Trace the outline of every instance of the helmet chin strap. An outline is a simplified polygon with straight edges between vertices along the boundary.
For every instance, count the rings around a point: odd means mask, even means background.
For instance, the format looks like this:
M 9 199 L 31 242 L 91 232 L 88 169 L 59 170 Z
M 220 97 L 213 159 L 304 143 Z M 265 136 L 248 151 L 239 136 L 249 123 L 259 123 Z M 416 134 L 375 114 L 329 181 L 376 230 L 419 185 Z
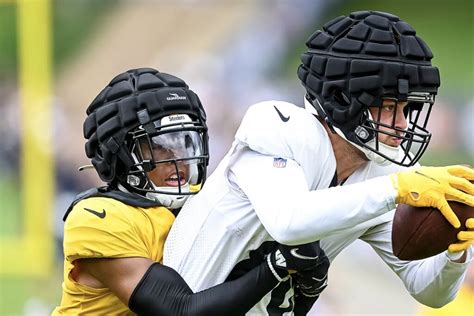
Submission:
M 179 195 L 169 194 L 154 192 L 147 192 L 145 196 L 149 199 L 154 200 L 160 202 L 164 206 L 171 209 L 177 209 L 182 207 L 187 199 L 189 195 Z M 167 192 L 174 193 L 179 193 L 178 187 L 158 187 L 151 183 L 155 191 Z M 181 187 L 181 192 L 189 192 L 190 187 L 189 182 L 182 186 Z
M 333 126 L 333 128 L 336 132 L 341 137 L 359 150 L 364 153 L 364 154 L 369 160 L 374 162 L 378 165 L 385 166 L 389 165 L 392 162 L 379 154 L 369 149 L 359 145 L 347 139 L 342 131 L 338 128 Z M 378 151 L 382 154 L 391 159 L 395 160 L 400 157 L 401 149 L 396 147 L 389 146 L 383 143 L 379 142 L 379 147 Z M 374 139 L 365 144 L 369 147 L 375 149 L 376 141 Z
M 388 165 L 392 162 L 379 154 L 369 149 L 359 145 L 347 139 L 343 132 L 338 128 L 332 125 L 332 127 L 337 134 L 352 145 L 365 154 L 365 155 L 369 160 L 375 162 L 377 165 L 384 166 Z M 401 156 L 402 152 L 401 148 L 389 146 L 383 143 L 379 142 L 379 152 L 389 158 L 395 160 Z M 304 100 L 305 109 L 311 113 L 315 115 L 319 115 L 314 106 L 305 98 Z M 376 141 L 373 139 L 367 143 L 367 146 L 375 150 Z M 369 111 L 369 117 L 372 121 L 372 117 Z M 316 98 L 316 102 L 320 102 Z
M 372 151 L 366 148 L 358 146 L 351 142 L 355 146 L 365 154 L 368 159 L 372 161 L 381 166 L 390 165 L 391 161 Z M 400 157 L 401 149 L 396 147 L 389 146 L 380 142 L 379 145 L 379 152 L 384 155 L 391 159 L 396 160 Z M 366 144 L 371 148 L 375 148 L 375 139 Z

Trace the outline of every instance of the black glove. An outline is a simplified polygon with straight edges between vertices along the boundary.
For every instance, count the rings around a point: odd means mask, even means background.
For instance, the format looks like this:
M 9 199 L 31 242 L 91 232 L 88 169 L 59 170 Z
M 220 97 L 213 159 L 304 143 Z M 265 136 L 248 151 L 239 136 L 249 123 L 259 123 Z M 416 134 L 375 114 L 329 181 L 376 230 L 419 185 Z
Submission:
M 292 276 L 297 288 L 301 294 L 307 297 L 312 297 L 317 299 L 322 291 L 326 288 L 328 280 L 328 271 L 330 264 L 329 260 L 321 248 L 318 261 L 313 267 L 304 270 L 300 270 Z
M 321 260 L 321 254 L 325 257 L 324 251 L 320 248 L 319 241 L 311 243 L 293 246 L 282 245 L 278 245 L 278 248 L 267 256 L 267 262 L 275 277 L 280 281 L 285 280 L 289 275 L 289 270 L 292 270 L 302 272 L 307 270 L 309 271 L 319 264 Z

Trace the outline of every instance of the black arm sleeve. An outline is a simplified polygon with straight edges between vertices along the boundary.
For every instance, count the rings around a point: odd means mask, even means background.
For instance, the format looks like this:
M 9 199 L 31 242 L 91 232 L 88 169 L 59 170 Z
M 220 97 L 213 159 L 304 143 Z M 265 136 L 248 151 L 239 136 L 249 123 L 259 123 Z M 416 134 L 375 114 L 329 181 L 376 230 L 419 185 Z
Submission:
M 134 312 L 140 315 L 228 315 L 243 315 L 253 307 L 266 294 L 278 284 L 267 264 L 264 262 L 239 278 L 213 287 L 194 294 L 191 289 L 177 272 L 170 268 L 157 263 L 151 265 L 131 295 L 129 302 L 129 308 Z
M 294 306 L 295 306 L 293 311 L 295 316 L 304 316 L 308 314 L 312 307 L 319 297 L 320 296 L 312 297 L 308 297 L 301 294 L 298 289 L 294 289 L 295 293 L 295 302 Z

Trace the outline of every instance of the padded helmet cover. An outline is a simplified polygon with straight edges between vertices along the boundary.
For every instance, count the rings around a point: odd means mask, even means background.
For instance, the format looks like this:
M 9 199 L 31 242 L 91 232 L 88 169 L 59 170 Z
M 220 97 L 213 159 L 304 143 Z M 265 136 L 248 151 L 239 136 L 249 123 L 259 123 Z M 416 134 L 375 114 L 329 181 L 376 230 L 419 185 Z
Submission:
M 126 143 L 127 134 L 141 125 L 147 124 L 165 116 L 176 113 L 187 114 L 194 120 L 199 121 L 206 130 L 206 114 L 197 95 L 192 91 L 182 79 L 150 68 L 140 68 L 127 71 L 118 75 L 99 93 L 86 110 L 87 116 L 83 126 L 84 137 L 86 138 L 85 151 L 102 180 L 109 183 L 125 181 L 128 170 L 134 163 Z
M 351 13 L 349 17 L 341 16 L 332 20 L 324 25 L 322 30 L 318 30 L 307 40 L 306 44 L 309 50 L 301 56 L 302 63 L 298 69 L 298 75 L 319 115 L 326 119 L 329 124 L 339 128 L 349 141 L 360 142 L 354 132 L 355 128 L 363 123 L 367 118 L 367 107 L 374 105 L 381 105 L 382 96 L 389 96 L 405 102 L 409 93 L 415 92 L 428 93 L 434 96 L 440 85 L 439 70 L 431 65 L 432 52 L 411 26 L 394 15 L 375 11 L 360 11 Z M 321 105 L 322 109 L 317 105 L 316 98 Z M 376 136 L 372 134 L 366 141 Z

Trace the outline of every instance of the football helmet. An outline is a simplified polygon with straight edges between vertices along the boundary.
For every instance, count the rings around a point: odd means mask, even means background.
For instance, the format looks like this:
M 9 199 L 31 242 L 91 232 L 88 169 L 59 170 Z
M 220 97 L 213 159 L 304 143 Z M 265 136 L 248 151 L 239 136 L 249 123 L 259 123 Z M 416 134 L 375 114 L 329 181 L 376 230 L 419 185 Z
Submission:
M 411 26 L 394 15 L 388 13 L 373 11 L 352 12 L 349 17 L 341 16 L 330 21 L 312 35 L 306 43 L 309 50 L 301 55 L 302 64 L 298 67 L 298 76 L 306 90 L 305 107 L 325 120 L 330 128 L 363 152 L 369 159 L 383 165 L 391 162 L 404 166 L 412 166 L 420 159 L 430 141 L 431 135 L 427 128 L 429 118 L 440 83 L 439 70 L 431 64 L 432 52 Z M 407 102 L 403 112 L 409 126 L 405 128 L 396 127 L 394 117 L 391 124 L 382 123 L 377 117 L 372 117 L 370 107 L 382 107 L 385 99 L 394 100 L 395 106 L 400 102 Z M 387 135 L 397 139 L 401 142 L 399 147 L 389 146 L 378 140 L 380 135 Z
M 205 112 L 197 95 L 180 78 L 149 68 L 142 68 L 129 70 L 115 77 L 99 94 L 87 109 L 87 117 L 84 123 L 85 150 L 100 178 L 111 186 L 144 196 L 172 209 L 181 208 L 187 197 L 198 192 L 206 179 L 206 172 L 209 158 L 208 151 L 208 138 Z

